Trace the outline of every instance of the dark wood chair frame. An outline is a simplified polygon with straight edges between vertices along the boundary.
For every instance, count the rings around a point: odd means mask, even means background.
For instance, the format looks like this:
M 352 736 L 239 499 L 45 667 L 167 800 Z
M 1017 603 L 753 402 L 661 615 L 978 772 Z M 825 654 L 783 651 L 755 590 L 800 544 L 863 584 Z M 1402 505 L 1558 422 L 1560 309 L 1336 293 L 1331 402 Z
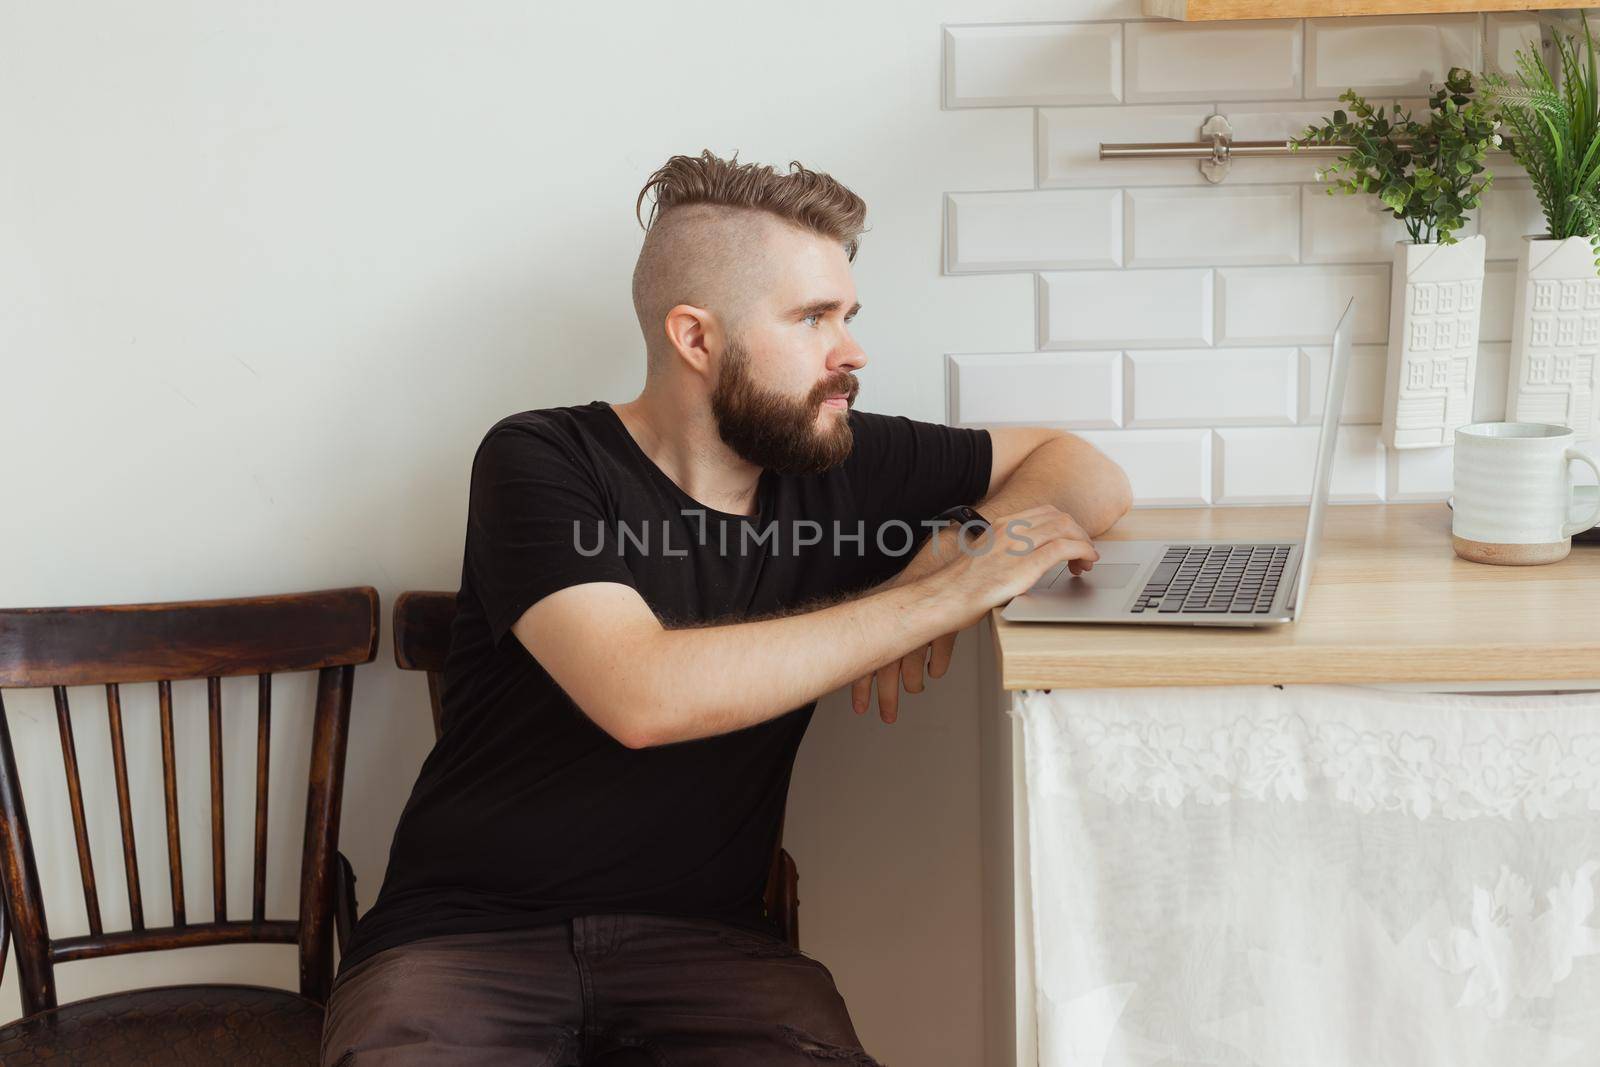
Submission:
M 272 941 L 298 945 L 300 995 L 325 1004 L 332 981 L 334 936 L 343 944 L 354 914 L 353 874 L 337 848 L 354 666 L 375 660 L 379 628 L 379 596 L 370 586 L 223 600 L 0 610 L 0 688 L 53 688 L 89 934 L 55 939 L 49 934 L 23 797 L 4 709 L 0 702 L 0 976 L 4 971 L 7 943 L 15 936 L 23 1018 L 58 1006 L 53 966 L 66 961 L 201 945 Z M 268 755 L 272 673 L 318 671 L 297 920 L 268 919 L 265 912 Z M 132 929 L 109 933 L 102 926 L 66 687 L 104 684 Z M 173 924 L 151 929 L 144 922 L 123 736 L 119 686 L 147 682 L 157 683 Z M 173 737 L 171 683 L 202 678 L 208 681 L 213 919 L 198 923 L 188 915 L 184 898 Z M 221 678 L 255 674 L 259 679 L 253 902 L 249 918 L 229 919 L 225 896 Z
M 436 739 L 441 729 L 441 677 L 449 649 L 451 627 L 455 618 L 457 594 L 443 591 L 409 591 L 400 594 L 394 603 L 392 624 L 395 661 L 402 670 L 425 670 Z M 764 905 L 767 915 L 773 918 L 785 940 L 794 948 L 799 949 L 798 876 L 794 860 L 782 846 L 782 821 L 764 895 Z

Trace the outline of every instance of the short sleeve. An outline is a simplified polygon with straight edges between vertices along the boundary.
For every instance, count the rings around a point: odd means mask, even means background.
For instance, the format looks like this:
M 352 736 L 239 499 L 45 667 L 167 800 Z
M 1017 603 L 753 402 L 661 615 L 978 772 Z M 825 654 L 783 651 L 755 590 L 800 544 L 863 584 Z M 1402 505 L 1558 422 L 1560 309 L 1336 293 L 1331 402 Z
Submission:
M 853 448 L 847 463 L 853 492 L 870 524 L 901 520 L 921 534 L 920 522 L 958 504 L 976 504 L 986 495 L 992 471 L 992 440 L 987 429 L 956 427 L 897 416 L 852 411 Z
M 609 516 L 603 493 L 594 476 L 555 432 L 546 433 L 529 427 L 496 427 L 487 434 L 475 455 L 470 482 L 466 546 L 467 566 L 482 602 L 495 647 L 528 608 L 546 596 L 568 586 L 593 582 L 611 582 L 637 586 L 618 549 L 615 519 Z

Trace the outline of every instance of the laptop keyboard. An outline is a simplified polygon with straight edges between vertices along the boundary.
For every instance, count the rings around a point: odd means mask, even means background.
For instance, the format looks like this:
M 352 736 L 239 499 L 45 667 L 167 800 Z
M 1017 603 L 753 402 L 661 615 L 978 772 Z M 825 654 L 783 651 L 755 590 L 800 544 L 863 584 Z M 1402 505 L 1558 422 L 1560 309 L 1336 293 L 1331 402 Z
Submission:
M 1130 610 L 1133 614 L 1151 610 L 1166 613 L 1180 611 L 1231 614 L 1268 613 L 1292 546 L 1267 544 L 1171 545 Z

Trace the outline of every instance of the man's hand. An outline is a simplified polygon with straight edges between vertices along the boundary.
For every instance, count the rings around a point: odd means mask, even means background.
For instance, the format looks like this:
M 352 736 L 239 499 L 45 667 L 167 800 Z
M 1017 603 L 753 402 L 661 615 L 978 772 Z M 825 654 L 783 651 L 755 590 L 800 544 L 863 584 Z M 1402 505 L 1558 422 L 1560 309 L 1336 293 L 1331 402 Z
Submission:
M 1064 527 L 1065 535 L 1086 542 L 1092 541 L 1075 519 L 1051 505 L 1039 505 L 994 521 L 1000 531 L 1001 545 L 994 545 L 994 532 L 986 532 L 964 550 L 956 544 L 961 532 L 953 527 L 938 529 L 905 569 L 878 589 L 891 588 L 941 570 L 961 559 L 1017 546 L 1016 540 L 1008 536 L 1007 527 L 1015 521 L 1017 531 L 1026 537 L 1027 526 L 1048 521 L 1054 526 L 1058 523 Z M 880 719 L 889 724 L 896 722 L 901 687 L 908 693 L 920 693 L 924 687 L 924 676 L 942 678 L 951 661 L 958 631 L 947 633 L 862 677 L 851 684 L 853 711 L 864 715 L 870 707 L 874 678 L 877 683 Z M 1067 562 L 1074 576 L 1092 568 L 1093 559 L 1074 559 Z

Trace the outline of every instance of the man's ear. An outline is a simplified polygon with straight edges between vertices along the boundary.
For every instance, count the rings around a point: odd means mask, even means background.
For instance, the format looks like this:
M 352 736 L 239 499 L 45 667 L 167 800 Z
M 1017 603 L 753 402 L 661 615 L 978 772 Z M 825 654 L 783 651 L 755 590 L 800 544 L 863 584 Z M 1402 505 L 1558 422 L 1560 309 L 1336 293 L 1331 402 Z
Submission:
M 718 326 L 713 313 L 706 309 L 687 304 L 678 304 L 667 312 L 664 323 L 666 337 L 679 357 L 700 373 L 709 375 L 713 364 L 711 349 L 718 335 Z

